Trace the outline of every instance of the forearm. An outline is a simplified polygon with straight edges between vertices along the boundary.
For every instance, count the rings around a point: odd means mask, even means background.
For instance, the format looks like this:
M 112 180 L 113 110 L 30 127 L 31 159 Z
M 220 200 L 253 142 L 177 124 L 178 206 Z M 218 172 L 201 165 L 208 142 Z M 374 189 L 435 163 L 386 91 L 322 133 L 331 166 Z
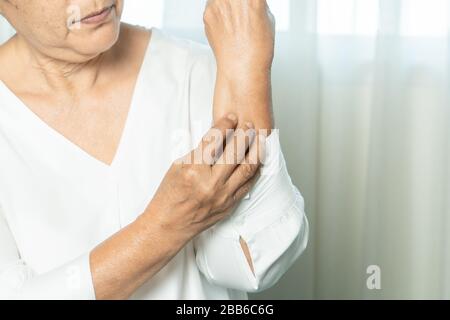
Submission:
M 150 213 L 145 213 L 134 222 L 104 242 L 92 251 L 90 257 L 91 271 L 97 300 L 98 299 L 127 299 L 142 285 L 156 274 L 184 247 L 186 240 L 176 235 L 167 234 L 158 224 L 153 222 Z
M 231 112 L 238 116 L 240 125 L 249 121 L 254 123 L 255 127 L 261 134 L 270 135 L 271 131 L 274 127 L 274 122 L 272 105 L 271 76 L 270 70 L 255 71 L 232 74 L 220 68 L 219 65 L 217 73 L 214 101 L 214 119 L 219 119 Z M 245 240 L 241 236 L 240 244 L 249 266 L 254 274 L 254 268 L 251 253 Z
M 230 112 L 235 113 L 239 118 L 240 124 L 250 121 L 254 123 L 256 129 L 268 129 L 267 134 L 270 134 L 270 130 L 274 128 L 274 123 L 272 103 L 271 76 L 270 70 L 252 71 L 243 71 L 237 70 L 227 71 L 223 70 L 218 66 L 214 102 L 214 119 L 218 119 Z

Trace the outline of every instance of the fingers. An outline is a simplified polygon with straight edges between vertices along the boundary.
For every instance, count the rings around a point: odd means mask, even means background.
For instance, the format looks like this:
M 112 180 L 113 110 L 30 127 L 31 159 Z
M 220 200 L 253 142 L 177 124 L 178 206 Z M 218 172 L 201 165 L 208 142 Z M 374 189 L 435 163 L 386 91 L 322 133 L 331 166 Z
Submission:
M 234 135 L 227 140 L 226 148 L 223 153 L 220 157 L 215 164 L 213 168 L 213 173 L 218 179 L 225 181 L 229 179 L 235 169 L 243 162 L 246 157 L 247 152 L 249 148 L 255 141 L 256 132 L 252 123 L 247 123 L 243 128 L 237 129 Z
M 213 128 L 210 129 L 205 135 L 197 148 L 193 152 L 193 163 L 198 164 L 202 164 L 213 165 L 216 161 L 223 153 L 224 146 L 228 138 L 232 136 L 236 128 L 238 123 L 238 117 L 234 114 L 230 114 L 226 117 L 224 117 L 217 121 Z
M 260 177 L 260 170 L 257 168 L 256 172 L 250 180 L 248 180 L 237 189 L 234 193 L 230 193 L 227 199 L 221 207 L 216 214 L 211 215 L 212 223 L 210 224 L 214 224 L 222 220 L 232 213 L 237 204 L 248 195 L 251 190 L 255 185 Z
M 265 140 L 264 136 L 258 136 L 258 139 L 252 145 L 242 164 L 235 169 L 230 177 L 227 182 L 227 189 L 231 193 L 235 193 L 244 185 L 255 176 L 258 172 L 265 155 Z
M 234 197 L 233 198 L 236 202 L 236 203 L 245 198 L 249 193 L 259 179 L 261 174 L 259 166 L 252 178 L 238 188 L 238 190 L 234 193 Z

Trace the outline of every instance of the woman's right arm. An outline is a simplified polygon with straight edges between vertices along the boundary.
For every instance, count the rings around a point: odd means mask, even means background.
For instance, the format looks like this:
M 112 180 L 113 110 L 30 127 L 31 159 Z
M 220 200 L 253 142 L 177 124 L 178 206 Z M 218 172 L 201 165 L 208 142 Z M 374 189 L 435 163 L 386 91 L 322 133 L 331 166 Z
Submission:
M 258 177 L 259 165 L 239 166 L 250 150 L 256 150 L 256 144 L 248 138 L 244 148 L 235 150 L 233 143 L 221 153 L 223 144 L 237 126 L 237 116 L 220 119 L 204 138 L 198 148 L 172 165 L 144 213 L 134 222 L 103 242 L 88 254 L 44 275 L 35 275 L 20 258 L 15 243 L 4 218 L 0 216 L 0 298 L 25 299 L 127 299 L 144 283 L 156 274 L 195 236 L 222 220 L 230 214 L 233 208 L 249 191 Z M 243 129 L 251 129 L 253 125 L 249 124 Z M 235 160 L 230 162 L 230 155 Z

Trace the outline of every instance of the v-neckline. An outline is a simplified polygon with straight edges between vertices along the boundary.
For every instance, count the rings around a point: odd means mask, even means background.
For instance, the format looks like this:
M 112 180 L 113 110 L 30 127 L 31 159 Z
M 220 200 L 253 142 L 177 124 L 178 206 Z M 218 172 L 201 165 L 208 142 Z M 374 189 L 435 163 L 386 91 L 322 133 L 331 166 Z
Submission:
M 121 152 L 128 133 L 132 118 L 136 108 L 136 97 L 139 93 L 143 76 L 148 64 L 155 46 L 156 30 L 152 27 L 139 70 L 135 82 L 129 107 L 119 141 L 112 160 L 110 164 L 107 163 L 93 155 L 57 130 L 46 122 L 28 107 L 22 99 L 20 99 L 0 78 L 0 86 L 3 86 L 8 94 L 19 104 L 19 108 L 22 113 L 29 118 L 39 126 L 50 133 L 69 148 L 93 162 L 109 170 L 113 169 L 121 156 Z

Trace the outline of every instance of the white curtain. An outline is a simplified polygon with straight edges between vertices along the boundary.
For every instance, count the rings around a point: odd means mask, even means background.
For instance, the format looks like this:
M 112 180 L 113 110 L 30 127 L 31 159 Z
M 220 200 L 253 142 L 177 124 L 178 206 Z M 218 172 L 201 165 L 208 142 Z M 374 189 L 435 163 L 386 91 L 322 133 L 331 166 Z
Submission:
M 312 230 L 309 249 L 276 287 L 254 297 L 261 298 L 377 298 L 450 298 L 450 99 L 449 0 L 271 0 L 278 19 L 277 55 L 273 73 L 275 111 L 285 153 L 292 177 L 305 196 Z M 146 25 L 156 25 L 179 35 L 203 41 L 201 14 L 205 0 L 128 0 L 124 20 Z M 367 268 L 374 265 L 381 270 L 381 290 L 369 290 L 367 286 Z M 0 23 L 0 41 L 9 34 L 5 23 Z

